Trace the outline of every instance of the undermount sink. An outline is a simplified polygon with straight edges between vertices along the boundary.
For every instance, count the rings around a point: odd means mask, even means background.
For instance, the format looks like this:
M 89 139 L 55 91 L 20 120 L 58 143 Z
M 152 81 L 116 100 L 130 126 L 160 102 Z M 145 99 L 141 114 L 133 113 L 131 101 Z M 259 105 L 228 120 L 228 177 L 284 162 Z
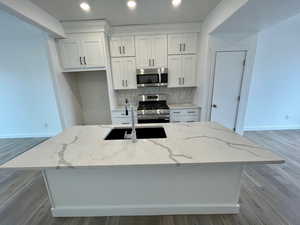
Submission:
M 136 133 L 137 139 L 152 139 L 163 138 L 167 138 L 165 131 L 163 127 L 137 127 L 136 129 Z M 121 140 L 125 139 L 125 133 L 130 134 L 132 130 L 130 127 L 126 127 L 122 128 L 113 128 L 109 133 L 104 140 Z

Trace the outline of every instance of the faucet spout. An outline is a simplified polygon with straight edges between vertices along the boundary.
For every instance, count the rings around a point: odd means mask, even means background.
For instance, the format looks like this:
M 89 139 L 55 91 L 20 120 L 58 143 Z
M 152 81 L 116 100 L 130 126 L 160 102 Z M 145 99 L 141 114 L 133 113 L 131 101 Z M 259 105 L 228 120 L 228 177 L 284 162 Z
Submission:
M 131 116 L 131 120 L 132 130 L 130 136 L 131 139 L 133 143 L 136 143 L 137 141 L 136 133 L 135 124 L 134 109 L 133 105 L 131 103 L 130 105 L 127 99 L 125 101 L 125 114 L 128 115 L 128 110 L 127 106 L 129 105 L 130 106 Z M 127 139 L 129 135 L 127 134 L 125 134 L 125 139 Z

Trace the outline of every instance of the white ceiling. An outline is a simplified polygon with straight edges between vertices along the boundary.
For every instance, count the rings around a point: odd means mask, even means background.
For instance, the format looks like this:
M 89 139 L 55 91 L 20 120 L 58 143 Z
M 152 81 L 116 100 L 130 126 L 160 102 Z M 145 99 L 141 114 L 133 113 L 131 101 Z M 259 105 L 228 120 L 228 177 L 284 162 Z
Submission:
M 112 25 L 124 25 L 147 24 L 169 23 L 190 22 L 194 22 L 203 21 L 208 14 L 221 0 L 182 0 L 182 3 L 179 8 L 173 8 L 171 4 L 171 0 L 137 0 L 137 8 L 133 11 L 128 9 L 126 5 L 126 0 L 90 0 L 90 4 L 92 8 L 91 12 L 87 13 L 83 11 L 79 8 L 79 0 L 30 0 L 43 9 L 47 11 L 53 16 L 62 21 L 69 20 L 100 19 L 105 19 Z

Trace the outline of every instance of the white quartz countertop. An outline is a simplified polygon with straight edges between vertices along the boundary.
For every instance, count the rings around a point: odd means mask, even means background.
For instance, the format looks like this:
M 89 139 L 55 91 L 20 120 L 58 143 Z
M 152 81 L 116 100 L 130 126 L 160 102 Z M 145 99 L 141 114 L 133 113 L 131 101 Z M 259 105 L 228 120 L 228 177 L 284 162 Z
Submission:
M 165 128 L 167 139 L 146 139 L 140 140 L 136 143 L 132 143 L 131 140 L 118 140 L 108 141 L 104 140 L 111 129 L 116 126 L 111 125 L 89 126 L 77 126 L 67 129 L 59 135 L 48 140 L 33 148 L 4 164 L 0 166 L 0 168 L 30 169 L 55 168 L 64 168 L 114 166 L 143 166 L 192 164 L 190 165 L 209 164 L 256 163 L 284 163 L 283 159 L 273 153 L 219 125 L 215 123 L 207 122 L 201 122 L 197 123 L 186 123 L 152 124 L 141 126 L 162 126 Z
M 200 108 L 200 106 L 197 106 L 193 104 L 169 104 L 167 105 L 171 108 L 169 109 L 179 109 L 194 108 Z

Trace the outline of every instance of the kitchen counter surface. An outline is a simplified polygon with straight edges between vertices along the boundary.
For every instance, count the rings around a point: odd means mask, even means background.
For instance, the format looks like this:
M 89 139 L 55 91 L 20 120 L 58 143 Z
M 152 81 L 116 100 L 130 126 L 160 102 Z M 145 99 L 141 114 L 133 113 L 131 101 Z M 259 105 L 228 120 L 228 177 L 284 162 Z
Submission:
M 75 126 L 66 130 L 57 136 L 50 139 L 22 154 L 10 161 L 0 166 L 0 168 L 33 169 L 31 168 L 65 168 L 113 166 L 147 166 L 152 165 L 209 164 L 255 163 L 259 164 L 264 163 L 283 163 L 283 159 L 269 151 L 264 149 L 245 138 L 238 135 L 216 123 L 208 122 L 200 122 L 198 123 L 154 124 L 143 125 L 143 127 L 148 126 L 164 126 L 167 135 L 167 139 L 146 139 L 133 143 L 129 140 L 105 141 L 104 139 L 114 125 L 84 126 Z
M 199 106 L 197 106 L 193 104 L 169 104 L 167 105 L 171 108 L 169 109 L 179 109 L 194 108 L 202 108 Z

